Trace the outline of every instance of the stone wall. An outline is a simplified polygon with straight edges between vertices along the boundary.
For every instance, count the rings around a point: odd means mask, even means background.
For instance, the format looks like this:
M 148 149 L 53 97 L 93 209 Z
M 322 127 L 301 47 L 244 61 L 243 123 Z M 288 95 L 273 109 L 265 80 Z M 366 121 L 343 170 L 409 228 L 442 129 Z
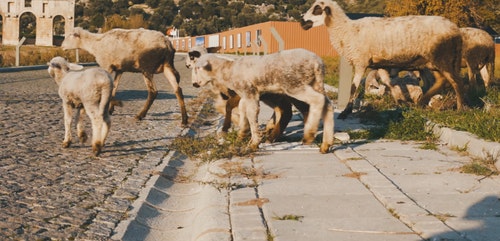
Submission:
M 32 13 L 36 18 L 36 39 L 35 44 L 42 46 L 53 46 L 53 21 L 56 16 L 60 16 L 64 19 L 65 25 L 65 33 L 73 29 L 74 25 L 75 0 L 0 0 L 0 14 L 3 22 L 2 33 L 2 44 L 7 45 L 16 45 L 22 37 L 20 34 L 20 18 L 23 13 Z

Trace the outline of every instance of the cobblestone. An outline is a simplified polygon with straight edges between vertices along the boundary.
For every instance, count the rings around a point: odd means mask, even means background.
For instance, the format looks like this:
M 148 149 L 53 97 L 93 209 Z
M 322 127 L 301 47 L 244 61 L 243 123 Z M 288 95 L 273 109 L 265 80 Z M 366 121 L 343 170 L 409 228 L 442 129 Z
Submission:
M 154 76 L 160 93 L 145 119 L 139 122 L 134 120 L 134 116 L 144 104 L 147 93 L 141 74 L 125 73 L 120 84 L 117 97 L 123 100 L 125 106 L 117 109 L 111 118 L 111 130 L 102 154 L 98 157 L 93 157 L 89 141 L 83 144 L 75 143 L 69 148 L 63 149 L 61 145 L 64 136 L 63 113 L 55 82 L 49 76 L 46 70 L 1 73 L 0 87 L 0 240 L 107 240 L 117 223 L 125 216 L 130 204 L 134 200 L 156 166 L 160 164 L 167 153 L 170 141 L 181 133 L 179 106 L 170 86 L 163 75 Z M 181 74 L 181 83 L 191 121 L 198 107 L 189 101 L 197 96 L 198 90 L 191 87 L 190 73 L 184 66 L 184 56 L 177 55 L 176 60 L 176 67 Z M 85 118 L 87 134 L 92 134 L 88 118 Z

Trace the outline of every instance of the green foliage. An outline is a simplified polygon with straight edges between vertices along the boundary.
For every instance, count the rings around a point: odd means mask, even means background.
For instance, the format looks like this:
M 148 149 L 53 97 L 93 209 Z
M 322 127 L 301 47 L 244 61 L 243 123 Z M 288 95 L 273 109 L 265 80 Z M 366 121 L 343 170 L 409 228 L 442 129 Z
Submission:
M 142 14 L 148 28 L 158 30 L 163 32 L 173 26 L 181 30 L 181 34 L 192 36 L 207 34 L 224 31 L 236 27 L 241 27 L 272 20 L 275 21 L 296 21 L 300 20 L 301 16 L 310 6 L 313 0 L 262 0 L 240 1 L 216 0 L 180 0 L 177 4 L 172 0 L 118 0 L 114 1 L 106 0 L 91 0 L 87 1 L 77 1 L 75 22 L 77 26 L 83 27 L 92 31 L 96 31 L 100 28 L 111 26 L 107 22 L 112 15 L 117 14 L 121 16 L 124 20 L 128 20 L 134 15 Z M 135 4 L 143 4 L 147 4 L 154 12 L 147 14 L 137 8 L 129 8 Z M 360 10 L 369 5 L 378 5 L 378 9 L 381 9 L 381 0 L 375 1 L 364 1 L 363 4 L 357 4 Z
M 386 5 L 385 12 L 390 16 L 417 15 L 434 15 L 446 17 L 461 27 L 483 27 L 490 26 L 498 31 L 500 28 L 500 21 L 496 15 L 500 11 L 500 7 L 495 0 L 430 0 L 386 0 Z

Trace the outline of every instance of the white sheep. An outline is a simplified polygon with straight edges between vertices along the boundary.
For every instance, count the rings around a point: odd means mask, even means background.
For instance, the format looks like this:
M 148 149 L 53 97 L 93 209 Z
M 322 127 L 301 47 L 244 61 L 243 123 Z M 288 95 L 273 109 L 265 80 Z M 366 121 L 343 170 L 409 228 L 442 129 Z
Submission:
M 471 86 L 477 86 L 476 76 L 480 73 L 486 88 L 490 85 L 494 75 L 495 48 L 495 44 L 491 36 L 485 31 L 480 29 L 467 27 L 468 28 L 459 28 L 462 35 L 463 42 L 462 57 L 468 70 L 469 84 Z
M 365 71 L 369 67 L 375 69 L 387 69 L 404 67 L 406 69 L 420 69 L 424 67 L 428 67 L 439 71 L 453 87 L 457 96 L 457 108 L 461 109 L 463 105 L 463 84 L 459 75 L 462 41 L 459 29 L 454 23 L 442 17 L 436 16 L 409 16 L 386 18 L 370 17 L 354 20 L 349 19 L 342 9 L 336 2 L 329 0 L 317 0 L 304 15 L 302 21 L 302 26 L 305 30 L 322 25 L 326 25 L 330 38 L 331 43 L 338 53 L 349 61 L 354 67 L 353 84 L 351 90 L 351 97 L 347 106 L 338 118 L 345 118 L 352 110 L 352 103 L 359 93 L 358 88 Z M 424 94 L 419 103 L 427 103 L 431 96 L 440 88 L 433 86 Z
M 310 144 L 314 140 L 321 117 L 323 117 L 324 126 L 323 135 L 323 142 L 320 148 L 321 153 L 326 153 L 333 142 L 333 107 L 329 100 L 324 93 L 324 64 L 320 57 L 309 51 L 302 49 L 293 49 L 262 56 L 245 56 L 231 61 L 213 54 L 205 54 L 200 57 L 193 68 L 192 80 L 194 87 L 203 86 L 209 83 L 226 87 L 236 92 L 240 97 L 239 108 L 240 112 L 239 131 L 239 137 L 243 137 L 250 126 L 251 135 L 250 148 L 256 149 L 260 142 L 257 118 L 259 111 L 259 97 L 265 93 L 284 94 L 309 104 L 308 118 L 305 122 L 303 144 Z
M 73 109 L 77 109 L 76 113 L 78 137 L 83 144 L 87 139 L 87 135 L 83 128 L 83 114 L 86 112 L 91 121 L 92 127 L 92 145 L 93 153 L 97 156 L 101 151 L 109 132 L 110 126 L 109 108 L 113 86 L 113 80 L 110 74 L 103 69 L 99 68 L 93 68 L 82 71 L 70 71 L 73 70 L 82 70 L 83 66 L 67 62 L 63 57 L 55 57 L 49 62 L 48 73 L 52 76 L 59 87 L 59 95 L 62 100 L 64 115 L 65 136 L 62 144 L 63 148 L 69 147 L 72 140 L 71 132 L 72 116 Z
M 292 103 L 301 113 L 306 121 L 307 118 L 309 106 L 305 103 L 285 95 L 270 93 L 260 95 L 260 100 L 273 109 L 274 113 L 266 125 L 267 142 L 274 142 L 285 130 L 292 117 Z M 239 112 L 237 108 L 239 104 L 240 98 L 235 92 L 224 85 L 218 85 L 214 84 L 212 90 L 215 95 L 215 103 L 214 103 L 216 110 L 224 115 L 224 122 L 222 128 L 222 133 L 224 134 L 228 132 L 232 122 L 236 123 L 237 126 L 239 122 Z M 193 67 L 200 56 L 209 53 L 217 52 L 220 48 L 206 48 L 202 46 L 193 46 L 190 50 L 186 59 L 186 67 L 189 68 Z M 230 61 L 233 61 L 235 58 L 226 57 Z M 222 58 L 226 58 L 222 55 L 218 55 Z
M 173 88 L 181 109 L 182 125 L 187 125 L 187 114 L 181 87 L 179 86 L 180 76 L 174 66 L 174 60 L 175 50 L 172 44 L 167 37 L 160 32 L 151 30 L 141 29 L 134 29 L 130 30 L 120 29 L 114 29 L 102 34 L 96 34 L 77 27 L 65 37 L 61 47 L 65 50 L 70 49 L 83 49 L 94 55 L 98 64 L 110 73 L 114 71 L 116 75 L 114 79 L 113 98 L 115 97 L 118 85 L 123 72 L 138 72 L 142 73 L 148 90 L 148 96 L 145 104 L 142 110 L 136 115 L 136 119 L 140 120 L 144 118 L 157 95 L 158 91 L 153 80 L 154 74 L 163 72 L 165 76 Z M 111 106 L 111 113 L 114 107 Z

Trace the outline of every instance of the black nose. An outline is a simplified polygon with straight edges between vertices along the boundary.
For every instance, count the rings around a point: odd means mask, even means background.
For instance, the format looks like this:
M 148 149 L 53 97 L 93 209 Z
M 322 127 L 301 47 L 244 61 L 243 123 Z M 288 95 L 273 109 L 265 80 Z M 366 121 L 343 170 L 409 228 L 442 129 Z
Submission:
M 303 20 L 305 19 L 301 19 L 301 26 L 304 30 L 308 30 L 308 29 L 312 28 L 313 24 L 314 23 L 310 20 L 306 21 Z
M 193 83 L 193 86 L 197 88 L 199 88 L 201 86 L 197 83 Z

